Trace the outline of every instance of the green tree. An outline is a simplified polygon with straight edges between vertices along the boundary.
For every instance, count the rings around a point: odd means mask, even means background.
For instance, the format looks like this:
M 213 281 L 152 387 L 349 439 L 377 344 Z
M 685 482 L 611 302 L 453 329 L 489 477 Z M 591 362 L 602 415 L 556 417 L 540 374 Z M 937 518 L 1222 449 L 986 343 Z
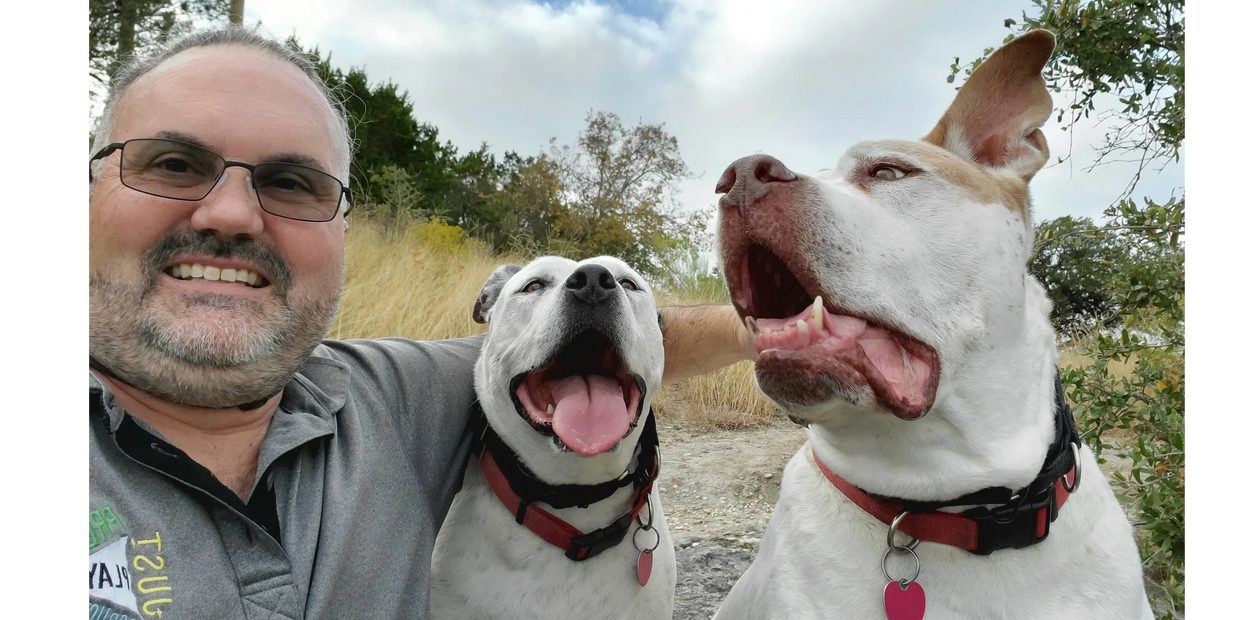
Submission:
M 461 184 L 454 170 L 456 163 L 456 148 L 449 142 L 440 142 L 438 128 L 415 119 L 413 103 L 406 92 L 391 82 L 371 83 L 364 69 L 352 68 L 347 72 L 332 66 L 330 54 L 324 56 L 318 49 L 304 50 L 294 37 L 286 42 L 291 47 L 307 54 L 316 62 L 319 75 L 342 99 L 355 140 L 351 182 L 367 195 L 368 201 L 377 204 L 386 203 L 385 186 L 371 183 L 370 179 L 391 166 L 406 172 L 421 199 L 422 207 L 442 216 L 452 208 L 449 197 Z
M 1036 246 L 1028 269 L 1045 287 L 1052 303 L 1051 319 L 1059 333 L 1078 333 L 1084 328 L 1113 326 L 1117 322 L 1119 309 L 1115 299 L 1116 273 L 1130 257 L 1125 237 L 1112 230 L 1091 229 L 1093 221 L 1085 217 L 1062 216 L 1056 219 L 1040 222 L 1035 229 Z
M 677 139 L 666 132 L 661 124 L 641 123 L 628 128 L 614 113 L 592 112 L 586 118 L 587 125 L 573 145 L 551 143 L 548 157 L 554 162 L 562 182 L 565 211 L 562 217 L 557 217 L 555 227 L 557 235 L 572 243 L 587 255 L 609 254 L 623 258 L 637 269 L 654 274 L 662 273 L 691 246 L 693 233 L 701 225 L 701 216 L 687 217 L 680 214 L 673 192 L 675 185 L 691 175 L 681 156 Z
M 568 216 L 563 183 L 556 165 L 545 153 L 534 157 L 522 157 L 510 151 L 498 165 L 500 173 L 496 187 L 475 205 L 471 221 L 471 233 L 488 241 L 493 248 L 502 251 L 521 251 L 531 254 L 548 253 L 573 256 L 579 251 L 560 235 L 558 225 Z
M 1118 193 L 1117 201 L 1105 209 L 1102 226 L 1090 224 L 1072 232 L 1045 225 L 1041 242 L 1070 253 L 1081 237 L 1114 231 L 1127 249 L 1127 259 L 1113 263 L 1115 326 L 1078 340 L 1077 347 L 1093 363 L 1063 368 L 1063 381 L 1076 410 L 1083 438 L 1097 452 L 1109 448 L 1133 464 L 1130 475 L 1116 474 L 1112 486 L 1142 525 L 1138 540 L 1154 602 L 1165 619 L 1184 614 L 1184 212 L 1185 196 L 1133 199 L 1132 194 L 1142 173 L 1177 159 L 1184 140 L 1184 6 L 1182 0 L 1033 0 L 1035 11 L 1003 24 L 1019 33 L 1036 28 L 1048 28 L 1057 34 L 1057 46 L 1045 72 L 1049 86 L 1074 98 L 1056 117 L 1066 130 L 1098 110 L 1103 96 L 1114 96 L 1119 105 L 1100 114 L 1111 126 L 1087 171 L 1106 161 L 1136 161 L 1138 170 Z M 958 60 L 951 66 L 950 83 L 962 71 L 967 75 L 981 63 L 981 58 L 962 68 Z M 1131 373 L 1113 374 L 1109 361 L 1133 362 Z M 1133 440 L 1115 441 L 1116 431 L 1132 432 Z

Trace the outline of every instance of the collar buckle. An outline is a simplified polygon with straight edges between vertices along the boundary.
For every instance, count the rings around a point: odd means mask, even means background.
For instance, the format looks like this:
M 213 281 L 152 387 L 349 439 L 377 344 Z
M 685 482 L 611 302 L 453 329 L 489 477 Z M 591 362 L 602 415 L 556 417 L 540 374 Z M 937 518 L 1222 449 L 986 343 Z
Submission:
M 995 551 L 1003 549 L 1021 549 L 1041 542 L 1049 536 L 1050 524 L 1058 515 L 1058 506 L 1055 500 L 1054 485 L 1017 504 L 991 509 L 980 507 L 965 511 L 962 515 L 977 522 L 977 545 L 970 552 L 977 555 L 989 555 Z
M 586 533 L 572 537 L 564 554 L 571 560 L 582 561 L 591 558 L 616 545 L 623 540 L 633 519 L 626 513 L 608 526 Z

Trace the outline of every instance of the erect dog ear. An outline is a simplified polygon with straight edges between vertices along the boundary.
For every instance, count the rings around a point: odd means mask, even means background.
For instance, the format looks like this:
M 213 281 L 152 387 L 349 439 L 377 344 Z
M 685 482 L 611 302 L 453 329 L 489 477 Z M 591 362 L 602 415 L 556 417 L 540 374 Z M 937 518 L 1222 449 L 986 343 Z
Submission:
M 490 313 L 503 287 L 510 278 L 521 270 L 522 266 L 506 264 L 497 268 L 484 284 L 473 306 L 472 317 L 476 323 L 483 324 L 488 322 Z
M 665 333 L 666 329 L 665 322 L 661 310 L 657 310 L 657 320 L 659 328 L 661 333 Z
M 964 159 L 987 166 L 1011 170 L 1026 181 L 1030 180 L 1050 157 L 1045 137 L 1039 129 L 1051 115 L 1052 100 L 1041 74 L 1042 68 L 1052 55 L 1055 45 L 1055 36 L 1047 30 L 1033 30 L 1009 42 L 992 53 L 971 75 L 934 129 L 923 140 L 950 150 Z

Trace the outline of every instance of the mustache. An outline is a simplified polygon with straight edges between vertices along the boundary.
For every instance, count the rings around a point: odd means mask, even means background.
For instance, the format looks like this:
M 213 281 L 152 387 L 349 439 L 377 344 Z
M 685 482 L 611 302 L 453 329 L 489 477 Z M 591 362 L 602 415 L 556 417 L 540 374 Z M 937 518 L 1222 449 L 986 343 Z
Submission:
M 213 233 L 182 229 L 173 232 L 163 238 L 146 253 L 145 264 L 149 287 L 154 287 L 163 268 L 172 262 L 175 257 L 187 254 L 197 254 L 219 259 L 231 259 L 249 262 L 263 272 L 269 282 L 281 295 L 292 285 L 292 270 L 272 243 L 250 239 L 224 239 Z

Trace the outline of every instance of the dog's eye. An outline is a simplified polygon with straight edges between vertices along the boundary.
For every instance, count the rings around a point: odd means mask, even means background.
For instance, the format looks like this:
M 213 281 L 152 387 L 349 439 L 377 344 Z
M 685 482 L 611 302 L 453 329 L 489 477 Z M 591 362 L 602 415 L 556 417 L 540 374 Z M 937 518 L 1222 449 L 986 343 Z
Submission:
M 635 282 L 628 278 L 620 279 L 620 284 L 625 290 L 635 291 L 639 290 Z
M 895 180 L 905 177 L 907 173 L 893 166 L 887 165 L 880 165 L 871 170 L 870 176 L 882 180 Z
M 545 285 L 539 280 L 533 280 L 526 285 L 520 292 L 526 293 L 530 293 L 535 292 L 542 289 Z

